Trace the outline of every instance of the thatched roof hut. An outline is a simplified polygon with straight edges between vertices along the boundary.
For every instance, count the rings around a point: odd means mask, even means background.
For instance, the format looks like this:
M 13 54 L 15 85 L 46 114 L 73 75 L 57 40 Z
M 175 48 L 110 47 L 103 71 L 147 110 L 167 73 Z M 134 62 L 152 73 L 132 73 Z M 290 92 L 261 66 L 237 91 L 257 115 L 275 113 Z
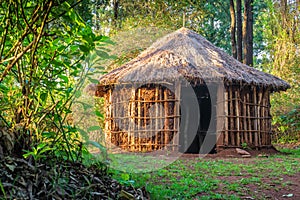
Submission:
M 265 73 L 243 64 L 236 60 L 195 32 L 185 28 L 181 28 L 157 41 L 150 47 L 134 59 L 101 77 L 95 95 L 105 97 L 106 103 L 106 121 L 105 130 L 108 142 L 124 149 L 135 151 L 152 151 L 158 149 L 168 148 L 191 152 L 199 152 L 200 147 L 204 151 L 204 138 L 212 137 L 217 149 L 229 147 L 238 147 L 245 143 L 249 146 L 259 148 L 271 145 L 270 135 L 271 131 L 270 103 L 269 99 L 270 93 L 288 89 L 290 87 L 288 83 L 270 74 Z M 192 129 L 186 128 L 191 126 L 190 122 L 183 120 L 183 115 L 188 116 L 193 115 L 201 124 L 194 129 L 195 134 L 190 133 Z M 198 108 L 197 113 L 191 114 L 194 106 L 195 102 Z M 193 92 L 186 93 L 188 87 L 192 87 Z M 191 95 L 195 97 L 197 101 L 190 101 Z M 184 100 L 188 101 L 188 104 L 184 104 Z M 210 131 L 211 123 L 214 127 Z

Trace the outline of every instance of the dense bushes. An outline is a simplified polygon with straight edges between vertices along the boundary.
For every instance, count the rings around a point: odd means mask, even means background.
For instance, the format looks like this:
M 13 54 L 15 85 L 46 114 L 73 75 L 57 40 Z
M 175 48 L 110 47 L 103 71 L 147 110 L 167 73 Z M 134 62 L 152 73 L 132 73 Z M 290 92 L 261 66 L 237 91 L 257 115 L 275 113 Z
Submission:
M 273 141 L 276 143 L 296 143 L 300 141 L 300 107 L 299 105 L 295 107 L 295 108 L 288 112 L 283 114 L 276 115 L 273 117 L 274 133 Z

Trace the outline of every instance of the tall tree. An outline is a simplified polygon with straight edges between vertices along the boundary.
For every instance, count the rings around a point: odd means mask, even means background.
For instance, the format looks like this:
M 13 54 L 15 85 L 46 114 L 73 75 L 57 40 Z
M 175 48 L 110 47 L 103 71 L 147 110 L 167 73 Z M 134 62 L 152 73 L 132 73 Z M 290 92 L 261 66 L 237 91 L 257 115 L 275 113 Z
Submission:
M 114 27 L 117 27 L 117 23 L 119 12 L 119 0 L 113 0 L 113 23 Z
M 237 29 L 237 58 L 241 63 L 243 59 L 242 48 L 242 4 L 241 0 L 236 0 L 236 9 L 237 17 L 236 15 L 237 27 L 236 25 Z
M 233 57 L 237 58 L 239 61 L 251 66 L 253 66 L 253 0 L 244 0 L 244 9 L 243 20 L 242 17 L 242 4 L 241 0 L 236 0 L 236 12 L 235 14 L 234 5 L 234 1 L 230 0 L 231 26 L 230 25 L 231 39 L 231 44 Z M 235 37 L 236 34 L 236 39 Z
M 243 47 L 244 56 L 243 63 L 249 65 L 249 66 L 253 66 L 253 0 L 244 0 L 244 14 L 243 33 L 243 39 L 244 49 Z
M 237 53 L 236 36 L 236 21 L 235 14 L 234 1 L 232 0 L 230 0 L 230 7 L 231 23 L 230 27 L 231 39 L 231 44 L 232 54 L 234 58 L 237 58 Z

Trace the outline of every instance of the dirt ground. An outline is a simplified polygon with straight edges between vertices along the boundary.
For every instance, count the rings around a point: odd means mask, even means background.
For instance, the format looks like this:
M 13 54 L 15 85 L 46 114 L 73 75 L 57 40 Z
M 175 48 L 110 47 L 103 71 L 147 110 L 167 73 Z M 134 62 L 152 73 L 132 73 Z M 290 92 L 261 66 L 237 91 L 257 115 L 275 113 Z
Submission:
M 300 200 L 300 172 L 293 175 L 285 175 L 283 174 L 279 177 L 270 177 L 267 170 L 266 171 L 256 172 L 261 174 L 264 173 L 262 179 L 263 185 L 256 184 L 252 183 L 244 185 L 241 191 L 228 191 L 225 184 L 220 184 L 218 189 L 214 192 L 219 193 L 223 193 L 227 190 L 227 194 L 234 194 L 238 196 L 242 199 L 265 199 L 284 200 L 288 199 L 293 200 Z M 269 155 L 280 154 L 284 154 L 279 152 L 274 148 L 269 149 L 265 149 L 257 151 L 255 150 L 251 150 L 247 151 L 251 154 L 251 158 L 242 158 L 242 156 L 237 153 L 235 149 L 227 149 L 217 154 L 209 154 L 204 157 L 204 159 L 217 159 L 224 160 L 236 163 L 237 165 L 242 164 L 252 164 L 256 163 L 257 159 L 268 159 Z M 230 176 L 218 176 L 216 179 L 226 181 L 230 183 L 234 183 L 238 182 L 242 178 L 239 176 L 234 175 Z M 192 154 L 183 154 L 180 159 L 189 159 L 198 158 L 200 155 Z M 244 178 L 251 178 L 252 174 L 241 177 Z M 281 162 L 282 160 L 280 158 L 276 158 L 275 161 Z M 199 194 L 198 196 L 200 197 L 208 194 Z M 300 158 L 292 158 L 296 159 L 300 161 Z M 280 180 L 278 183 L 274 180 Z

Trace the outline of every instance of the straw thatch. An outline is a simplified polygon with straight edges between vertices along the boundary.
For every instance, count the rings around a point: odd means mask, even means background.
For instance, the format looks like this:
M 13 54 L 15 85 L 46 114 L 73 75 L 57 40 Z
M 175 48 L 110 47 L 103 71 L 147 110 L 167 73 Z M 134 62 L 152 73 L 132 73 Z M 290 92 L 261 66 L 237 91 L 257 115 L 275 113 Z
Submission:
M 217 47 L 195 32 L 185 28 L 181 28 L 157 41 L 150 47 L 134 59 L 120 67 L 101 77 L 99 81 L 98 90 L 99 94 L 106 90 L 107 86 L 118 84 L 147 83 L 170 81 L 178 80 L 180 78 L 195 82 L 202 80 L 207 81 L 217 78 L 222 80 L 226 83 L 240 83 L 271 88 L 271 91 L 276 91 L 285 90 L 290 87 L 288 83 L 275 76 L 263 72 L 241 63 Z

